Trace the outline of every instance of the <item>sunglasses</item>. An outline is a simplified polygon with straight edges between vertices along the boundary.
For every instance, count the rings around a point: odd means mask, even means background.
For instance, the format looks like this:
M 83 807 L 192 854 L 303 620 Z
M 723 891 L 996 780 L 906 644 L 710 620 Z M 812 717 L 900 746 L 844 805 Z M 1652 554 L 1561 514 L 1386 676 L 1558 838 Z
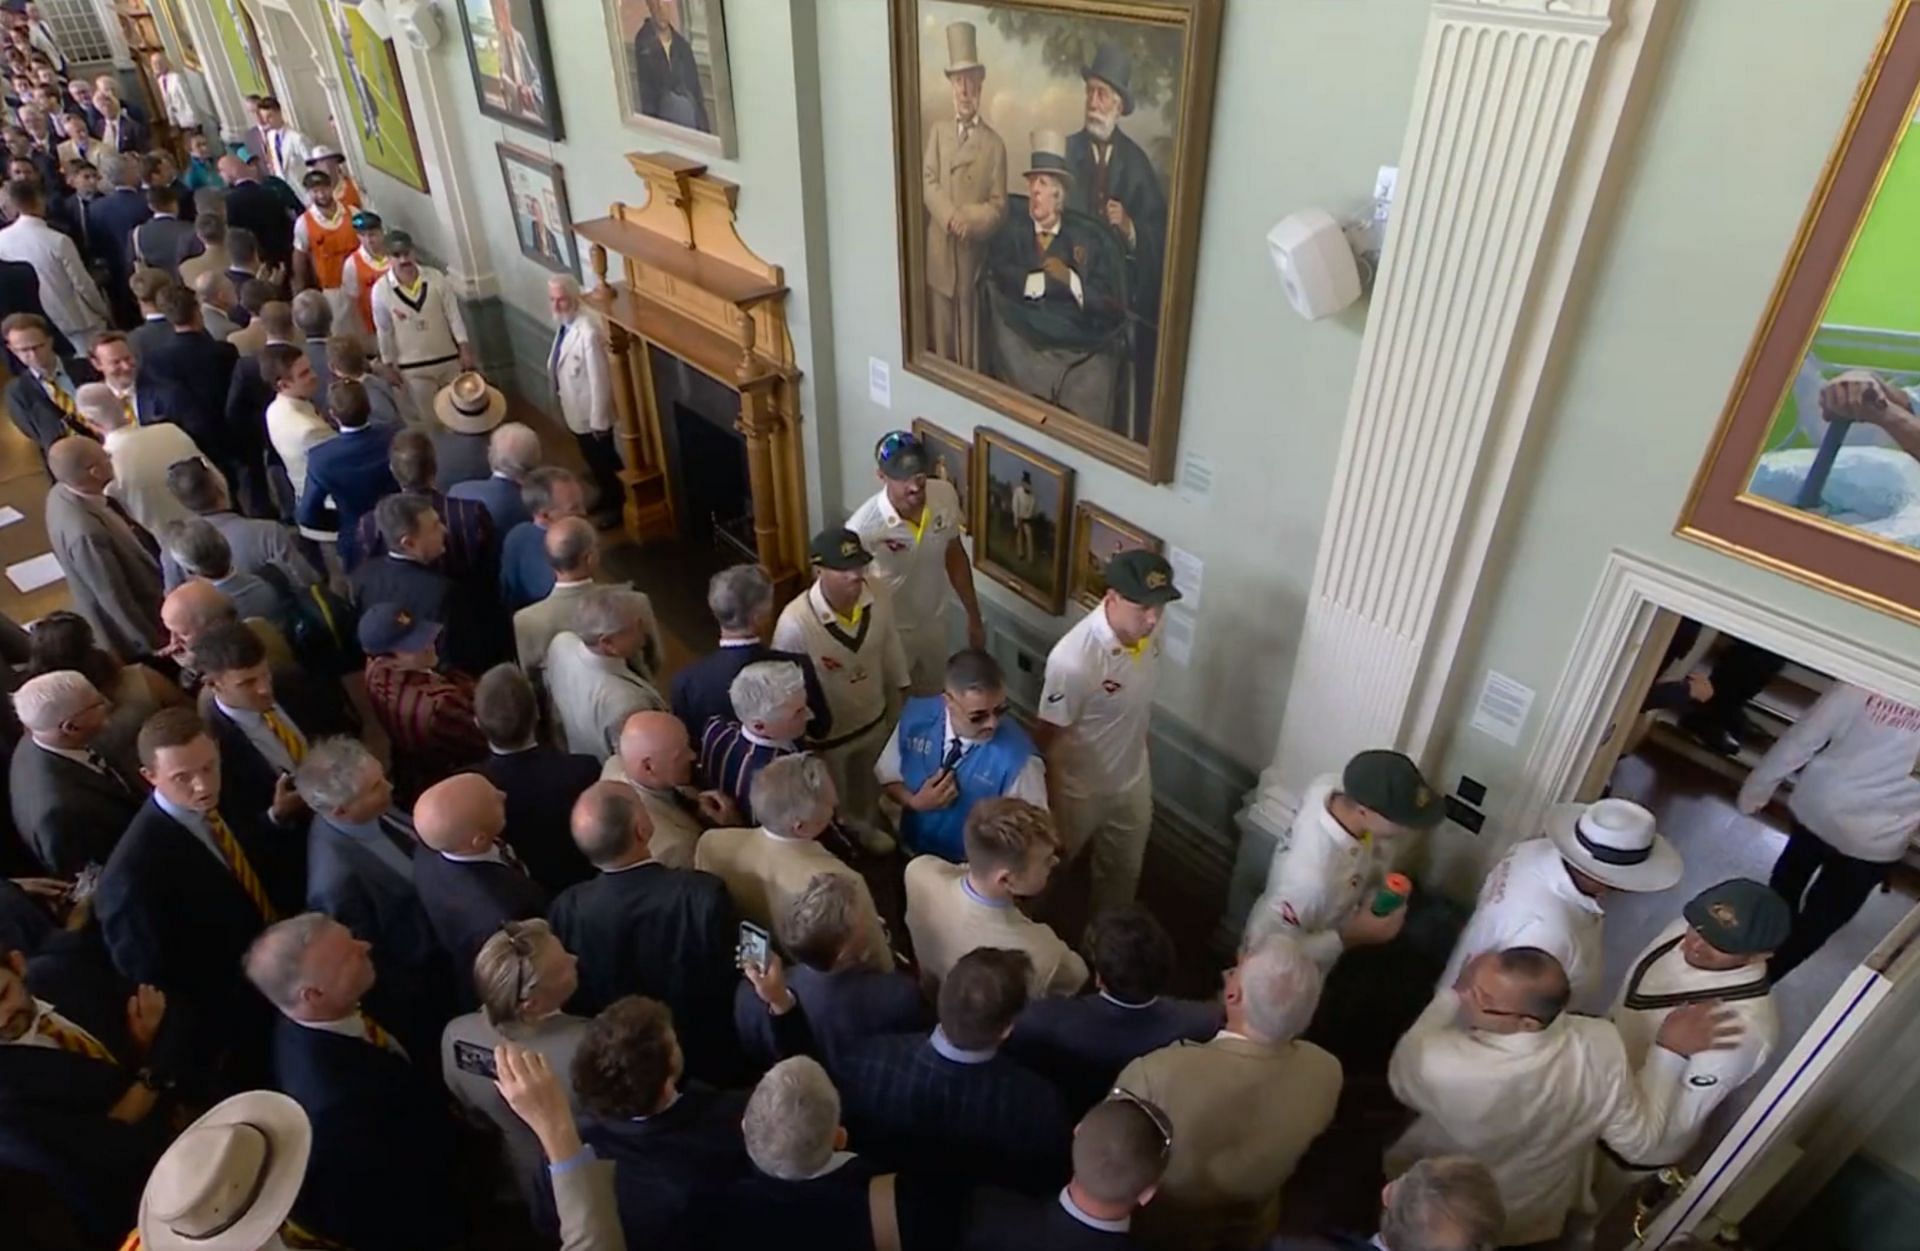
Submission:
M 908 433 L 895 431 L 883 436 L 876 445 L 875 454 L 876 460 L 883 465 L 904 454 L 924 455 L 924 450 L 920 440 Z
M 1161 1139 L 1161 1157 L 1163 1161 L 1170 1155 L 1172 1145 L 1173 1129 L 1163 1110 L 1156 1105 L 1121 1086 L 1115 1086 L 1109 1093 L 1108 1100 L 1124 1101 L 1137 1107 L 1154 1125 Z
M 1004 701 L 991 708 L 973 711 L 965 714 L 967 724 L 974 726 L 981 726 L 993 721 L 1003 719 L 1009 715 L 1011 706 L 1009 702 Z

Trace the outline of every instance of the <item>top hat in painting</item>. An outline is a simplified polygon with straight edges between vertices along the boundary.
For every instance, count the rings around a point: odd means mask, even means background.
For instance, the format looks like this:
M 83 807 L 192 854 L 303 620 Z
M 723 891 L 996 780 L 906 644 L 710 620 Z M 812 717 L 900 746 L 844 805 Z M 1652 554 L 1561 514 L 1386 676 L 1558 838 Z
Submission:
M 949 77 L 967 71 L 985 69 L 978 59 L 976 27 L 970 22 L 952 22 L 946 28 L 948 63 L 944 72 Z
M 1082 68 L 1083 79 L 1096 78 L 1110 85 L 1121 98 L 1123 117 L 1134 112 L 1134 99 L 1130 88 L 1131 68 L 1130 59 L 1122 49 L 1112 44 L 1102 44 L 1097 49 L 1092 64 Z
M 1073 176 L 1064 154 L 1065 142 L 1058 131 L 1039 130 L 1031 133 L 1031 154 L 1029 164 L 1023 175 L 1050 174 L 1070 183 Z

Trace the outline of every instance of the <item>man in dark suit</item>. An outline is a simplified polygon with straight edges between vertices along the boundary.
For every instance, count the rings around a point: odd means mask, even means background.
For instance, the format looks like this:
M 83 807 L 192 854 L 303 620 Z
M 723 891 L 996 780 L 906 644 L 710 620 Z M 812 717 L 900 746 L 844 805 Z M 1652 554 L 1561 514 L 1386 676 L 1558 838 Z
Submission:
M 171 393 L 175 405 L 169 416 L 193 438 L 202 451 L 229 476 L 239 473 L 251 445 L 247 432 L 234 430 L 227 420 L 227 402 L 239 356 L 232 346 L 216 340 L 203 329 L 199 304 L 192 293 L 175 283 L 167 283 L 155 296 L 155 306 L 164 319 L 162 328 L 139 358 L 140 378 Z
M 1468 1155 L 1449 1155 L 1424 1158 L 1386 1185 L 1378 1235 L 1332 1233 L 1316 1236 L 1282 1235 L 1272 1243 L 1268 1251 L 1396 1251 L 1406 1248 L 1476 1248 L 1494 1246 L 1506 1222 L 1505 1206 L 1487 1166 Z
M 14 313 L 0 323 L 0 332 L 8 346 L 8 354 L 23 364 L 4 391 L 9 413 L 16 427 L 36 443 L 44 464 L 50 447 L 61 438 L 74 435 L 99 439 L 98 433 L 79 419 L 75 398 L 79 386 L 100 380 L 97 372 L 87 359 L 57 355 L 54 336 L 58 333 L 44 317 L 30 313 Z
M 712 133 L 692 44 L 669 20 L 660 0 L 647 0 L 648 15 L 633 38 L 633 80 L 638 89 L 636 102 L 639 113 L 698 131 Z
M 1034 151 L 1026 171 L 1027 213 L 1011 210 L 988 243 L 987 274 L 1002 297 L 1006 325 L 1034 349 L 1101 350 L 1123 326 L 1126 310 L 1121 300 L 1120 275 L 1111 265 L 1112 251 L 1092 220 L 1065 210 L 1072 177 L 1060 152 Z
M 713 875 L 689 869 L 670 869 L 651 860 L 647 844 L 652 826 L 645 807 L 628 785 L 603 781 L 586 790 L 572 811 L 574 841 L 600 872 L 595 878 L 570 888 L 554 901 L 547 917 L 564 945 L 580 959 L 581 988 L 575 999 L 575 1011 L 596 1011 L 625 994 L 641 993 L 666 1002 L 687 1045 L 690 1066 L 697 1076 L 723 1080 L 739 1072 L 732 1022 L 737 915 L 723 883 Z
M 393 788 L 378 760 L 356 739 L 335 736 L 315 742 L 295 774 L 296 785 L 314 815 L 309 827 L 307 905 L 345 924 L 356 936 L 371 942 L 376 963 L 391 972 L 404 969 L 417 984 L 438 977 L 437 992 L 449 988 L 451 973 L 413 883 L 413 856 L 417 843 L 411 818 L 392 805 Z
M 128 284 L 142 320 L 139 325 L 127 332 L 127 340 L 139 361 L 144 362 L 155 344 L 172 335 L 172 328 L 165 316 L 155 305 L 155 298 L 172 280 L 164 273 L 156 269 L 142 267 L 132 274 Z
M 344 381 L 333 383 L 326 403 L 341 434 L 314 447 L 308 453 L 305 488 L 296 509 L 296 520 L 303 530 L 331 531 L 336 534 L 343 568 L 356 565 L 354 545 L 361 518 L 372 513 L 378 501 L 398 489 L 388 465 L 394 430 L 371 424 L 371 407 L 366 389 L 358 382 Z
M 1051 1194 L 1065 1181 L 1072 1123 L 1061 1095 L 1046 1080 L 998 1052 L 1027 998 L 1031 963 L 1025 952 L 980 947 L 958 960 L 940 985 L 939 1024 L 931 1035 L 897 1034 L 871 1040 L 843 1056 L 838 1073 L 848 1127 L 866 1152 L 893 1166 L 1008 1186 L 1032 1194 Z
M 453 668 L 479 673 L 504 656 L 507 647 L 498 604 L 491 586 L 472 578 L 459 583 L 436 567 L 447 548 L 447 530 L 429 498 L 402 492 L 380 500 L 374 514 L 386 548 L 383 556 L 363 561 L 350 576 L 357 604 L 393 603 L 418 618 L 444 624 L 442 653 Z
M 314 740 L 346 728 L 337 703 L 288 675 L 276 679 L 261 635 L 242 621 L 214 625 L 193 640 L 190 663 L 203 679 L 203 710 L 209 730 L 221 750 L 225 791 L 233 802 L 252 808 L 267 804 L 281 783 L 299 767 Z
M 1007 1054 L 1052 1080 L 1066 1096 L 1071 1109 L 1078 1114 L 1104 1098 L 1121 1071 L 1131 1060 L 1183 1040 L 1203 1042 L 1213 1037 L 1225 1023 L 1221 1004 L 1166 997 L 1176 960 L 1173 942 L 1152 914 L 1136 904 L 1102 913 L 1090 931 L 1089 952 L 1094 970 L 1094 993 L 1071 997 L 1049 996 L 1032 1002 L 1021 1015 L 1006 1046 Z
M 94 241 L 95 256 L 104 262 L 107 274 L 106 290 L 119 322 L 124 325 L 135 325 L 139 319 L 127 286 L 133 271 L 132 232 L 152 216 L 144 191 L 142 167 L 138 159 L 122 157 L 106 171 L 113 189 L 88 206 L 88 233 Z
M 246 954 L 246 975 L 279 1014 L 272 1027 L 272 1085 L 299 1103 L 312 1125 L 312 1150 L 294 1214 L 300 1224 L 325 1238 L 365 1251 L 431 1251 L 460 1244 L 462 1232 L 452 1171 L 455 1134 L 433 1049 L 403 1041 L 361 1005 L 377 981 L 369 944 L 323 914 L 310 912 L 276 924 L 261 935 Z
M 818 741 L 829 737 L 830 715 L 809 656 L 775 650 L 764 642 L 773 621 L 774 592 L 770 578 L 758 565 L 742 564 L 722 570 L 710 579 L 707 602 L 720 628 L 719 649 L 685 666 L 674 676 L 671 686 L 671 709 L 698 741 L 711 719 L 729 721 L 737 718 L 728 693 L 733 679 L 746 665 L 765 660 L 784 660 L 798 665 L 805 680 L 809 713 L 808 736 Z
M 1171 1144 L 1169 1123 L 1161 1110 L 1142 1100 L 1117 1095 L 1095 1105 L 1075 1127 L 1072 1143 L 1073 1178 L 1057 1196 L 1033 1197 L 995 1189 L 982 1190 L 973 1197 L 962 1251 L 1126 1251 L 1141 1246 L 1130 1234 L 1132 1213 L 1150 1200 L 1166 1166 Z
M 447 530 L 446 546 L 437 567 L 456 582 L 471 578 L 496 579 L 499 537 L 502 531 L 484 504 L 474 499 L 449 495 L 437 490 L 438 464 L 432 441 L 426 434 L 410 429 L 393 434 L 388 466 L 397 490 L 429 500 Z M 386 548 L 373 515 L 367 514 L 361 517 L 354 547 L 355 561 L 378 557 Z
M 124 155 L 138 165 L 149 144 L 150 132 L 143 119 L 139 117 L 112 92 L 96 89 L 93 99 L 94 107 L 101 119 L 98 134 L 105 147 Z
M 145 1175 L 167 1143 L 171 1101 L 161 1092 L 182 1072 L 185 1055 L 164 995 L 153 987 L 122 984 L 88 944 L 71 944 L 65 953 L 29 961 L 18 950 L 0 955 L 0 1143 L 0 1160 L 37 1178 L 88 1229 L 114 1240 L 132 1224 Z
M 9 768 L 9 791 L 14 825 L 51 876 L 72 878 L 89 863 L 103 865 L 146 797 L 146 785 L 124 775 L 94 747 L 111 711 L 110 703 L 81 673 L 58 671 L 31 678 L 13 696 L 14 707 L 28 736 L 15 748 Z
M 913 976 L 903 972 L 877 972 L 867 950 L 871 931 L 861 890 L 850 876 L 821 873 L 815 876 L 774 925 L 782 947 L 796 963 L 786 970 L 786 983 L 804 1009 L 815 1053 L 830 1073 L 836 1071 L 843 1056 L 869 1039 L 884 1035 L 924 1032 L 933 1024 L 931 1010 Z M 762 1069 L 778 1061 L 783 1049 L 775 1035 L 775 1021 L 751 983 L 743 981 L 735 991 L 735 1028 L 749 1060 Z
M 178 263 L 186 248 L 196 240 L 190 213 L 183 218 L 179 192 L 171 184 L 149 185 L 146 191 L 147 200 L 152 216 L 133 231 L 132 248 L 135 259 L 144 265 L 162 272 L 173 282 L 179 282 Z
M 746 1094 L 713 1090 L 697 1084 L 682 1085 L 684 1063 L 697 1055 L 693 1041 L 679 1037 L 678 1016 L 657 1000 L 629 994 L 606 1007 L 592 1022 L 574 1058 L 574 1091 L 581 1108 L 591 1116 L 581 1135 L 597 1154 L 613 1163 L 621 1222 L 628 1246 L 656 1251 L 686 1251 L 709 1244 L 690 1215 L 695 1197 L 702 1191 L 723 1187 L 752 1170 L 740 1131 Z
M 46 313 L 40 297 L 38 276 L 32 264 L 26 261 L 0 261 L 0 323 L 15 313 L 28 313 L 46 320 Z M 55 352 L 59 358 L 70 358 L 75 355 L 73 345 L 63 332 L 48 324 Z M 16 376 L 27 371 L 25 364 L 8 349 L 5 356 L 11 372 Z
M 278 194 L 259 180 L 256 169 L 230 154 L 219 158 L 218 171 L 228 187 L 226 205 L 230 234 L 228 250 L 232 252 L 231 229 L 238 228 L 249 230 L 258 242 L 261 255 L 271 265 L 288 265 L 291 260 L 295 214 Z
M 571 836 L 570 816 L 577 799 L 601 777 L 601 765 L 590 756 L 560 752 L 537 742 L 538 702 L 530 681 L 516 665 L 502 663 L 487 671 L 477 685 L 474 702 L 475 719 L 489 743 L 490 755 L 479 771 L 505 796 L 507 839 L 536 882 L 555 895 L 594 876 L 594 870 Z
M 289 779 L 276 786 L 271 804 L 258 812 L 222 802 L 220 751 L 194 711 L 175 707 L 156 713 L 139 731 L 142 774 L 155 789 L 106 864 L 93 901 L 102 936 L 119 972 L 131 981 L 155 985 L 194 1009 L 197 1053 L 207 1057 L 233 1055 L 242 1078 L 259 1064 L 265 1021 L 262 1006 L 241 975 L 240 959 L 264 927 L 297 910 L 303 897 L 303 844 L 292 824 L 303 809 Z
M 420 843 L 413 857 L 415 887 L 440 945 L 454 962 L 459 1002 L 467 1010 L 477 1002 L 470 973 L 479 948 L 507 921 L 540 916 L 548 904 L 545 892 L 531 879 L 501 838 L 506 819 L 503 796 L 483 776 L 465 772 L 430 786 L 414 805 L 414 824 Z

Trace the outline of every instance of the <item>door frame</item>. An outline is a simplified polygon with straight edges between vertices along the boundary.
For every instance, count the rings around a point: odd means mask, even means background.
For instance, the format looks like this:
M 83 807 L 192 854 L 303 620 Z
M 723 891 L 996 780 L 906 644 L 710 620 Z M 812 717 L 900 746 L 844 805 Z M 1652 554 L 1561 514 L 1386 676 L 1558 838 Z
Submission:
M 1727 591 L 1626 550 L 1610 551 L 1596 590 L 1551 698 L 1501 825 L 1505 838 L 1498 852 L 1538 830 L 1553 805 L 1571 800 L 1594 754 L 1604 746 L 1618 705 L 1629 686 L 1660 611 L 1664 608 L 1835 677 L 1920 707 L 1920 662 L 1864 645 L 1762 603 Z

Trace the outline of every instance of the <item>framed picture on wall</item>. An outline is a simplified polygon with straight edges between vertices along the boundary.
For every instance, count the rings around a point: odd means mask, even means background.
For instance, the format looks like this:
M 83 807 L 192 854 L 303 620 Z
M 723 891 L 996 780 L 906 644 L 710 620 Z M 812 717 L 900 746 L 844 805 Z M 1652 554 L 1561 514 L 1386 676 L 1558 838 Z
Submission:
M 1680 519 L 1679 535 L 1895 615 L 1920 623 L 1920 307 L 1911 296 L 1920 279 L 1920 251 L 1912 247 L 1913 223 L 1920 210 L 1920 142 L 1913 104 L 1920 91 L 1920 12 L 1900 0 L 1852 106 L 1841 138 L 1822 175 Z
M 735 156 L 736 148 L 723 0 L 602 0 L 610 43 L 616 62 L 616 75 L 622 119 L 631 127 L 665 136 L 693 149 L 723 157 Z
M 481 113 L 557 141 L 564 137 L 546 19 L 546 0 L 456 0 Z
M 1050 614 L 1063 612 L 1066 592 L 1068 545 L 1074 481 L 1073 469 L 988 428 L 977 428 L 971 462 L 973 482 L 974 555 L 976 568 Z
M 1217 0 L 890 0 L 904 367 L 1152 482 L 1170 480 L 1175 458 L 1222 6 Z
M 968 519 L 971 515 L 972 499 L 970 470 L 972 450 L 972 443 L 923 418 L 916 417 L 911 424 L 912 433 L 924 444 L 932 463 L 930 476 L 939 478 L 954 487 L 961 504 L 963 531 L 969 528 Z
M 368 165 L 422 193 L 428 192 L 427 177 L 392 41 L 380 39 L 356 8 L 336 8 L 331 33 L 332 50 L 348 98 L 350 121 Z
M 1083 500 L 1075 505 L 1069 595 L 1074 602 L 1090 609 L 1101 603 L 1106 591 L 1103 568 L 1115 555 L 1127 550 L 1144 550 L 1162 554 L 1164 545 L 1161 539 L 1128 523 L 1104 509 Z
M 266 61 L 251 17 L 239 0 L 211 0 L 208 6 L 222 51 L 230 65 L 241 95 L 272 95 L 274 90 L 266 71 Z
M 152 7 L 161 24 L 165 26 L 179 49 L 181 58 L 186 67 L 198 71 L 203 71 L 203 61 L 181 11 L 182 0 L 154 0 Z
M 579 259 L 561 167 L 541 155 L 501 142 L 496 148 L 522 254 L 554 272 L 580 277 Z

